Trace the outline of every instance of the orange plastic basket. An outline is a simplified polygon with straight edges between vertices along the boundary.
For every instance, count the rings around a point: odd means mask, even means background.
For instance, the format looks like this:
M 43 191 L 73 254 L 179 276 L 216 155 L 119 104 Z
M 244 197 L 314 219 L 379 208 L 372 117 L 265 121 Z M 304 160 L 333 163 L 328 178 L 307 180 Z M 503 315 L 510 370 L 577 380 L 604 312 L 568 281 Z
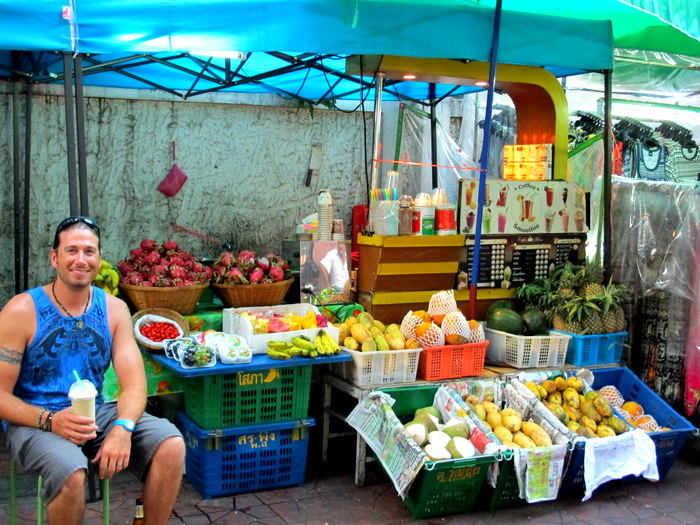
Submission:
M 486 351 L 489 341 L 485 341 L 460 345 L 452 345 L 429 347 L 423 347 L 420 354 L 417 374 L 419 378 L 432 381 L 482 375 L 484 368 Z

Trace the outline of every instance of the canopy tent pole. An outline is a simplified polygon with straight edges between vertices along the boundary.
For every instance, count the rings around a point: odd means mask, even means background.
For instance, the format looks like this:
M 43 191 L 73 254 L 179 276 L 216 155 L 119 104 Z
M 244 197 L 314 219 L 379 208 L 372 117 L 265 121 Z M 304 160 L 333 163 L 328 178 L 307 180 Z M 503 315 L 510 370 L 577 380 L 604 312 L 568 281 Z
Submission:
M 74 59 L 75 63 L 74 74 L 75 72 L 75 99 L 76 115 L 77 149 L 78 174 L 80 197 L 80 215 L 90 216 L 89 203 L 86 158 L 85 121 L 82 62 L 82 58 L 79 53 Z
M 376 73 L 374 112 L 374 127 L 373 146 L 372 157 L 373 161 L 371 175 L 371 184 L 370 191 L 379 187 L 378 175 L 379 160 L 378 162 L 381 139 L 382 109 L 382 95 L 384 84 L 384 78 L 385 74 L 381 71 Z
M 603 187 L 603 268 L 606 281 L 612 276 L 612 244 L 611 246 L 612 232 L 611 201 L 612 195 L 612 131 L 612 70 L 604 70 L 604 121 L 603 138 L 604 142 Z
M 473 320 L 476 316 L 477 286 L 480 268 L 480 250 L 483 208 L 485 198 L 486 176 L 488 165 L 488 157 L 490 141 L 496 71 L 498 54 L 498 48 L 502 7 L 502 0 L 497 0 L 495 8 L 492 39 L 489 64 L 489 75 L 487 93 L 487 97 L 480 164 L 477 207 L 471 275 L 470 276 L 468 313 L 468 318 Z
M 20 162 L 20 157 L 21 151 L 20 146 L 19 123 L 19 86 L 18 82 L 13 82 L 12 105 L 13 110 L 12 119 L 13 151 L 13 190 L 14 216 L 13 220 L 14 232 L 14 258 L 15 280 L 15 293 L 19 293 L 22 291 L 20 282 L 21 276 L 21 224 L 20 188 L 21 186 L 20 173 L 21 169 Z
M 68 174 L 70 215 L 79 215 L 80 209 L 78 199 L 78 194 L 75 151 L 75 118 L 73 105 L 72 82 L 72 73 L 71 52 L 64 52 L 63 56 L 64 74 L 64 98 L 66 121 L 66 131 Z
M 436 90 L 435 83 L 430 83 L 429 86 L 430 114 L 431 149 L 432 179 L 432 189 L 438 188 L 438 170 L 437 163 L 438 165 L 437 152 L 437 135 L 436 112 Z
M 25 104 L 25 149 L 24 156 L 25 160 L 24 173 L 23 222 L 24 237 L 23 250 L 23 260 L 22 289 L 26 291 L 29 287 L 28 282 L 29 263 L 30 207 L 31 173 L 32 133 L 32 111 L 33 113 L 32 98 L 33 89 L 31 83 L 26 83 Z

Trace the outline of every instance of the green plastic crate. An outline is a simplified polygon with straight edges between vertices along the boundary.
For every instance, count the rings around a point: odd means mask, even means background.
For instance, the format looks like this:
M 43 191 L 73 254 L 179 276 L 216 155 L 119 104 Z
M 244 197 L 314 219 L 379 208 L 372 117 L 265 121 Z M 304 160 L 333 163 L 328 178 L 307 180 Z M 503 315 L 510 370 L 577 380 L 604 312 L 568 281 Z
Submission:
M 488 510 L 492 512 L 498 509 L 508 508 L 521 505 L 525 505 L 527 501 L 520 497 L 520 489 L 515 471 L 514 457 L 512 453 L 506 452 L 503 457 L 499 459 L 499 472 L 495 487 L 491 486 L 486 480 L 483 484 L 475 505 L 476 510 Z
M 494 455 L 482 455 L 469 458 L 425 463 L 411 486 L 404 502 L 414 519 L 418 520 L 436 516 L 470 512 L 473 508 L 487 474 L 488 469 L 498 458 Z M 401 388 L 382 388 L 381 390 L 391 396 L 395 401 L 392 409 L 400 421 L 405 422 L 411 420 L 416 409 L 432 404 L 438 385 L 427 385 Z
M 312 365 L 266 369 L 225 374 L 192 377 L 183 379 L 184 409 L 187 416 L 203 429 L 213 429 L 252 425 L 268 422 L 277 422 L 303 419 L 308 416 L 308 412 Z

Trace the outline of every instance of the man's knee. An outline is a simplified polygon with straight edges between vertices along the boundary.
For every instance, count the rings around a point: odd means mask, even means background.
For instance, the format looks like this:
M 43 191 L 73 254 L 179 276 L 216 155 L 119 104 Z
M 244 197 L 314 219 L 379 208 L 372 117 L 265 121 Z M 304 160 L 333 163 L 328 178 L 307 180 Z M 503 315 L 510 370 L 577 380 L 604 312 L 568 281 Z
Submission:
M 180 436 L 171 436 L 162 441 L 153 457 L 153 462 L 158 464 L 161 466 L 171 466 L 182 465 L 185 457 L 185 446 L 184 439 Z

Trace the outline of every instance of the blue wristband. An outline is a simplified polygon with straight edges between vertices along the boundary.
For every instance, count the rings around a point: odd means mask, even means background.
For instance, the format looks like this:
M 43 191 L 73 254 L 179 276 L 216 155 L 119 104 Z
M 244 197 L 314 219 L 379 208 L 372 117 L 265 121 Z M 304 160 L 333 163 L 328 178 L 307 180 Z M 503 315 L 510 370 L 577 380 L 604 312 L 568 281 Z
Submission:
M 136 423 L 130 420 L 126 419 L 118 419 L 120 420 L 115 420 L 113 424 L 116 426 L 120 426 L 131 432 L 135 429 Z

